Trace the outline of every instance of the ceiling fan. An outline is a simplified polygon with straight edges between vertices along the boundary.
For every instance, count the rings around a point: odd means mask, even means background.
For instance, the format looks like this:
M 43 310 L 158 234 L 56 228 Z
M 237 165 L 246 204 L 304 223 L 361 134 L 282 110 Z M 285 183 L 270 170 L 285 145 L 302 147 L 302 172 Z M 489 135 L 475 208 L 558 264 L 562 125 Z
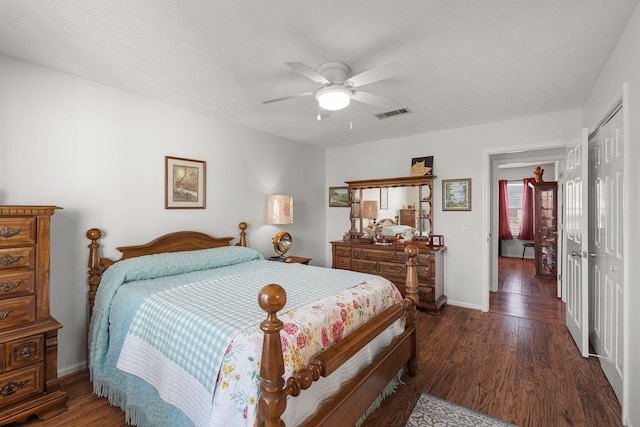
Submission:
M 370 69 L 349 77 L 351 69 L 346 63 L 335 61 L 322 63 L 317 71 L 300 62 L 286 62 L 285 64 L 295 71 L 321 85 L 316 91 L 262 101 L 265 104 L 282 101 L 300 97 L 315 95 L 320 110 L 324 110 L 328 112 L 340 110 L 348 106 L 351 100 L 382 107 L 388 107 L 394 105 L 396 101 L 387 97 L 354 89 L 359 87 L 380 81 L 391 77 L 404 71 L 404 67 L 399 62 L 394 62 Z M 318 117 L 322 116 L 319 111 Z

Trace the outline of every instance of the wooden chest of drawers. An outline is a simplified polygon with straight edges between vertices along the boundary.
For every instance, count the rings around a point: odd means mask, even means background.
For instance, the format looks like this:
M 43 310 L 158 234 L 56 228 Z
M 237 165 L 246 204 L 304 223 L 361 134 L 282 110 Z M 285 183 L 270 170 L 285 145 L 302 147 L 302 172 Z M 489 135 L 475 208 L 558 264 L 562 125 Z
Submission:
M 28 416 L 35 414 L 43 420 L 66 410 L 67 393 L 60 387 L 57 375 L 57 330 L 63 326 L 50 316 L 49 300 L 50 218 L 58 208 L 51 206 L 0 206 L 0 425 L 16 422 L 24 422 Z
M 342 269 L 374 274 L 382 276 L 393 282 L 404 295 L 406 274 L 406 260 L 403 244 L 377 245 L 370 243 L 348 240 L 350 241 L 332 241 L 332 267 Z M 446 247 L 430 247 L 428 248 L 419 248 L 419 254 L 416 260 L 418 264 L 419 296 L 420 300 L 417 307 L 433 314 L 439 314 L 442 306 L 446 304 L 447 299 L 444 293 L 444 279 L 443 258 Z

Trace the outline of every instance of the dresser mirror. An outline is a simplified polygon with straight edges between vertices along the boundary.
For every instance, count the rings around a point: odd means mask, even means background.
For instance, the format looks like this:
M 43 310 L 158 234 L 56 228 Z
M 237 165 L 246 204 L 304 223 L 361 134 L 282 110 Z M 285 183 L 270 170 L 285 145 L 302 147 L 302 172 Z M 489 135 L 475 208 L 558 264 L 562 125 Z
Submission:
M 432 183 L 435 176 L 412 176 L 408 177 L 354 181 L 347 181 L 350 200 L 350 224 L 349 237 L 353 239 L 361 238 L 372 239 L 392 240 L 397 236 L 407 240 L 426 240 L 433 232 L 432 209 Z M 381 189 L 387 190 L 382 194 Z

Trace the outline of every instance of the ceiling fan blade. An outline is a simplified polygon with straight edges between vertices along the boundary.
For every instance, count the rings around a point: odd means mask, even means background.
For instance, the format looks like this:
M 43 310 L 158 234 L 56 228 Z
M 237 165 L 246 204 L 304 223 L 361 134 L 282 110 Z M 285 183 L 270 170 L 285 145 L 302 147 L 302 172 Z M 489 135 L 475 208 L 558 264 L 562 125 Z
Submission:
M 323 76 L 316 71 L 312 69 L 304 64 L 299 62 L 286 62 L 285 64 L 291 68 L 295 71 L 308 78 L 311 80 L 320 84 L 331 84 L 331 82 Z
M 398 62 L 392 62 L 360 73 L 353 76 L 346 80 L 345 83 L 352 85 L 349 87 L 357 87 L 362 86 L 386 79 L 405 71 L 405 68 Z
M 264 104 L 272 103 L 282 101 L 296 98 L 301 97 L 313 95 L 316 92 L 306 92 L 300 94 L 289 96 L 263 101 L 261 102 Z
M 396 101 L 390 98 L 368 92 L 358 91 L 353 91 L 351 99 L 364 103 L 382 107 L 390 107 L 396 104 Z

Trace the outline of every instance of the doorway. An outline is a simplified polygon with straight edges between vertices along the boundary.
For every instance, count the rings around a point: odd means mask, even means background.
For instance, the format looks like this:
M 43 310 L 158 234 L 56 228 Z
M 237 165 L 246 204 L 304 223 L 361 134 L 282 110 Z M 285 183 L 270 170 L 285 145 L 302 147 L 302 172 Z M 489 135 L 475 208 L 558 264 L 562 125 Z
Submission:
M 502 224 L 503 238 L 499 238 L 499 250 L 497 256 L 497 287 L 490 295 L 488 311 L 524 318 L 559 324 L 565 324 L 565 305 L 558 297 L 560 287 L 557 278 L 547 278 L 537 275 L 534 243 L 531 228 L 533 224 L 526 225 L 525 199 L 530 189 L 530 181 L 535 175 L 534 171 L 543 172 L 539 178 L 545 182 L 557 182 L 565 154 L 565 149 L 561 149 L 553 155 L 547 150 L 541 153 L 534 150 L 518 153 L 518 157 L 514 158 L 496 155 L 491 160 L 497 164 L 496 174 L 491 183 L 497 186 L 499 181 L 503 183 L 502 201 L 509 226 Z M 497 207 L 497 199 L 491 202 Z M 532 191 L 529 200 L 533 201 Z

